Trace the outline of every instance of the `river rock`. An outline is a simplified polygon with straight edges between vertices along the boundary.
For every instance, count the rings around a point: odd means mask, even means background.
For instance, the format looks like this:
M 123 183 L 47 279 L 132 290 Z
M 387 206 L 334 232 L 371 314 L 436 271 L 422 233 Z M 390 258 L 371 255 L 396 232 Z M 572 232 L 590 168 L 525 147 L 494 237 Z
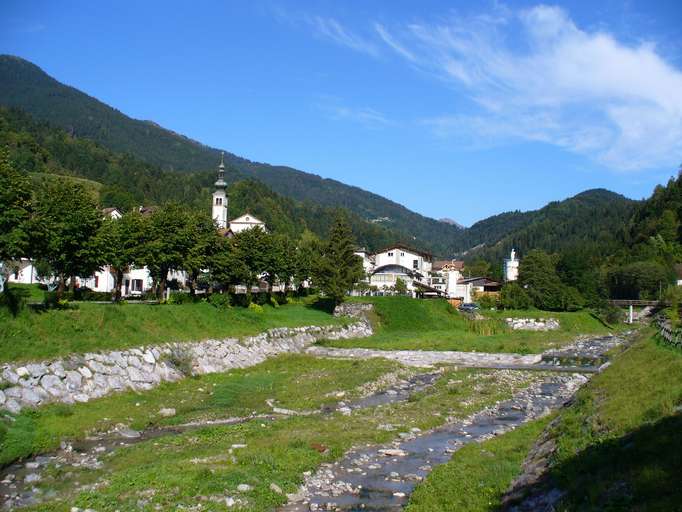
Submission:
M 252 490 L 252 486 L 251 486 L 247 484 L 240 484 L 237 486 L 237 490 L 240 492 L 248 492 Z
M 25 378 L 31 375 L 27 368 L 22 366 L 15 369 L 15 371 L 16 375 L 20 378 Z
M 159 415 L 163 417 L 172 417 L 176 415 L 176 409 L 174 408 L 161 408 L 159 411 Z
M 45 389 L 50 396 L 54 397 L 58 397 L 63 395 L 67 391 L 61 379 L 55 375 L 47 374 L 42 377 L 40 383 L 43 389 Z

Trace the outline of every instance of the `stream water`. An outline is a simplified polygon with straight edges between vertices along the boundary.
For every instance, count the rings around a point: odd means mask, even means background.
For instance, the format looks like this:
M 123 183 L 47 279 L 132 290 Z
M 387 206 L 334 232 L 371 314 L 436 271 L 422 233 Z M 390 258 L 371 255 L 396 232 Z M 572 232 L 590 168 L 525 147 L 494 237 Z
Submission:
M 434 466 L 447 462 L 460 447 L 468 443 L 480 441 L 505 432 L 562 406 L 588 378 L 580 374 L 568 375 L 562 374 L 552 376 L 516 394 L 512 399 L 478 413 L 463 421 L 453 423 L 426 433 L 417 433 L 384 446 L 365 447 L 353 450 L 337 463 L 326 465 L 307 480 L 299 502 L 292 502 L 279 510 L 283 512 L 324 510 L 355 511 L 386 511 L 402 509 L 416 485 L 428 475 Z
M 398 439 L 390 447 L 370 447 L 350 452 L 338 463 L 321 468 L 319 473 L 309 478 L 300 501 L 285 506 L 282 511 L 325 510 L 392 510 L 401 508 L 416 485 L 437 465 L 447 461 L 460 446 L 504 432 L 562 405 L 587 378 L 583 374 L 598 371 L 606 361 L 605 353 L 625 340 L 610 336 L 580 340 L 564 348 L 546 353 L 536 365 L 500 365 L 500 368 L 524 370 L 552 370 L 558 373 L 539 384 L 534 385 L 494 408 L 483 411 L 462 422 L 452 423 L 428 433 L 417 433 Z M 49 467 L 98 469 L 104 457 L 120 448 L 163 436 L 174 435 L 200 428 L 241 423 L 255 419 L 276 419 L 284 416 L 279 414 L 264 414 L 245 417 L 200 421 L 166 427 L 153 427 L 140 432 L 125 428 L 70 443 L 63 441 L 60 450 L 50 454 L 37 456 L 5 467 L 0 472 L 0 496 L 5 510 L 36 504 L 55 497 L 53 492 L 36 487 Z M 341 402 L 305 414 L 330 414 L 337 411 L 349 413 L 353 410 L 378 406 L 408 400 L 411 395 L 431 387 L 440 376 L 440 371 L 431 371 L 400 381 L 388 388 L 353 401 Z

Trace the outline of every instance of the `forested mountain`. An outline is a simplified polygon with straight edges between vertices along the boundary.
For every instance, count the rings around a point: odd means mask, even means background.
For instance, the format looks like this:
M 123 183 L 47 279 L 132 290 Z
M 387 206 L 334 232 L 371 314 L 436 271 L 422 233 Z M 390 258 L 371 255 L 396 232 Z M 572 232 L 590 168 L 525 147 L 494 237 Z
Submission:
M 32 117 L 15 110 L 2 110 L 0 117 L 4 137 L 14 148 L 14 157 L 20 168 L 32 172 L 53 172 L 86 178 L 101 183 L 100 197 L 103 204 L 129 208 L 137 205 L 174 200 L 205 208 L 212 188 L 219 151 L 162 128 L 151 122 L 135 120 L 83 93 L 56 81 L 36 66 L 18 57 L 0 56 L 0 105 L 10 105 L 30 113 Z M 247 206 L 272 225 L 284 218 L 298 230 L 307 227 L 317 233 L 323 232 L 333 215 L 333 209 L 339 207 L 351 212 L 351 222 L 360 243 L 372 249 L 398 240 L 431 251 L 438 257 L 452 257 L 458 254 L 470 259 L 482 257 L 498 263 L 513 246 L 522 251 L 533 248 L 556 251 L 579 246 L 585 241 L 599 241 L 598 253 L 612 250 L 616 231 L 628 222 L 635 202 L 605 190 L 588 191 L 566 200 L 550 204 L 537 211 L 501 213 L 465 228 L 419 215 L 387 199 L 355 187 L 290 168 L 252 162 L 228 153 L 226 159 L 228 181 L 257 180 L 234 188 L 231 197 L 237 214 L 237 205 Z M 252 194 L 248 202 L 240 203 L 239 194 Z
M 532 249 L 541 249 L 551 253 L 580 248 L 602 256 L 611 254 L 623 246 L 623 229 L 633 214 L 638 203 L 623 196 L 604 189 L 594 189 L 586 191 L 566 200 L 553 202 L 536 211 L 507 213 L 492 217 L 476 224 L 466 231 L 467 242 L 472 249 L 466 252 L 466 258 L 482 258 L 492 262 L 500 262 L 514 247 L 521 255 Z
M 220 151 L 163 128 L 152 122 L 136 120 L 72 87 L 60 83 L 35 65 L 18 57 L 5 55 L 0 57 L 0 105 L 19 108 L 31 114 L 34 118 L 62 128 L 75 137 L 90 139 L 118 153 L 132 154 L 140 160 L 164 170 L 177 170 L 185 172 L 213 170 L 220 158 Z M 226 152 L 225 162 L 232 173 L 261 181 L 275 192 L 302 202 L 312 202 L 324 206 L 346 208 L 367 220 L 383 219 L 380 224 L 406 234 L 404 240 L 445 255 L 454 250 L 461 231 L 459 227 L 420 215 L 388 199 L 356 187 L 284 166 L 275 166 L 251 161 Z
M 128 155 L 117 154 L 87 139 L 74 138 L 62 130 L 43 123 L 36 123 L 24 112 L 0 107 L 0 147 L 9 148 L 11 161 L 15 168 L 31 174 L 36 183 L 53 175 L 64 175 L 86 182 L 86 188 L 99 196 L 101 206 L 116 206 L 123 209 L 131 209 L 141 205 L 160 204 L 169 201 L 179 201 L 196 208 L 209 209 L 216 172 L 182 173 L 162 170 Z M 274 231 L 296 237 L 308 228 L 319 236 L 325 235 L 338 210 L 310 203 L 302 203 L 275 193 L 262 183 L 236 172 L 228 173 L 230 204 L 230 215 L 234 217 L 248 211 L 262 219 Z M 375 249 L 402 238 L 401 234 L 367 221 L 356 214 L 345 211 L 359 244 Z

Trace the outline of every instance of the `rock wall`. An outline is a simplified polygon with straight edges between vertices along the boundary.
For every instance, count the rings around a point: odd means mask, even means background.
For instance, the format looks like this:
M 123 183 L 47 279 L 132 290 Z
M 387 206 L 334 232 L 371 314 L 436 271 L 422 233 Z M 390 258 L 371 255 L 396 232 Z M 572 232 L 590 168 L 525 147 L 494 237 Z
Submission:
M 506 324 L 514 330 L 520 330 L 543 331 L 556 330 L 560 328 L 559 321 L 553 318 L 540 319 L 526 318 L 506 318 Z
M 277 354 L 299 352 L 320 339 L 345 339 L 372 335 L 372 326 L 363 314 L 368 308 L 355 308 L 343 305 L 336 315 L 354 316 L 356 321 L 345 326 L 311 326 L 295 328 L 276 328 L 257 335 L 240 339 L 234 338 L 196 342 L 169 343 L 117 351 L 72 355 L 54 360 L 27 364 L 7 364 L 0 367 L 0 408 L 16 413 L 25 407 L 33 407 L 52 402 L 72 403 L 83 402 L 123 390 L 148 390 L 165 381 L 176 381 L 190 374 L 205 374 L 256 365 Z

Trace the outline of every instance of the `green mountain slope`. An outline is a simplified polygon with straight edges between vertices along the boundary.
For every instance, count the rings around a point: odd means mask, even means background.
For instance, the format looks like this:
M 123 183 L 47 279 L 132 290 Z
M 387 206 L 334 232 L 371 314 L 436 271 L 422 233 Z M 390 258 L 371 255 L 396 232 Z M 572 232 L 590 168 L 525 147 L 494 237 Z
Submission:
M 36 123 L 25 113 L 0 107 L 0 147 L 9 148 L 11 162 L 17 168 L 32 175 L 35 185 L 59 175 L 84 183 L 89 191 L 98 196 L 102 205 L 130 209 L 141 205 L 158 204 L 168 201 L 180 201 L 195 208 L 210 209 L 215 172 L 185 173 L 165 171 L 127 155 L 115 153 L 87 139 L 74 138 L 62 130 L 43 123 Z M 297 237 L 307 228 L 323 237 L 334 219 L 338 209 L 310 203 L 302 203 L 275 193 L 262 183 L 231 172 L 226 179 L 229 183 L 230 215 L 234 217 L 248 211 L 260 218 L 274 231 Z M 372 223 L 353 213 L 345 211 L 358 243 L 373 249 L 382 247 L 401 237 L 398 233 Z
M 5 111 L 6 122 L 15 123 L 10 132 L 30 131 L 39 147 L 34 154 L 44 151 L 50 156 L 37 158 L 38 164 L 25 155 L 27 144 L 15 144 L 20 165 L 29 172 L 45 172 L 40 166 L 55 167 L 54 172 L 70 174 L 103 183 L 101 194 L 103 203 L 123 207 L 172 199 L 203 207 L 210 193 L 219 151 L 146 121 L 135 120 L 76 89 L 61 84 L 33 64 L 17 57 L 0 56 L 0 105 L 14 106 L 68 133 L 21 118 L 21 113 Z M 451 257 L 457 254 L 499 262 L 513 246 L 522 253 L 532 248 L 557 251 L 579 247 L 594 241 L 590 250 L 602 255 L 623 241 L 616 235 L 630 219 L 635 202 L 605 190 L 588 191 L 566 200 L 552 203 L 537 211 L 503 213 L 481 221 L 466 229 L 420 215 L 390 200 L 355 187 L 290 168 L 253 162 L 227 153 L 228 181 L 257 180 L 267 187 L 249 186 L 259 194 L 259 210 L 253 213 L 275 222 L 283 204 L 288 204 L 286 218 L 294 218 L 317 233 L 322 232 L 333 208 L 342 207 L 353 213 L 352 219 L 359 241 L 370 248 L 399 241 L 432 251 L 439 257 Z M 272 192 L 278 200 L 264 198 Z
M 610 254 L 623 246 L 623 230 L 636 209 L 638 202 L 604 189 L 592 189 L 565 200 L 553 202 L 538 210 L 526 212 L 514 212 L 492 217 L 474 225 L 468 230 L 472 248 L 465 254 L 469 258 L 482 258 L 492 262 L 500 262 L 514 248 L 522 254 L 532 249 L 540 249 L 550 252 L 563 252 L 578 248 L 603 257 Z M 495 236 L 484 236 L 484 234 L 495 232 Z
M 132 154 L 141 160 L 165 170 L 202 171 L 214 169 L 220 157 L 220 151 L 163 128 L 149 121 L 136 120 L 72 87 L 60 83 L 35 65 L 18 57 L 2 55 L 0 59 L 0 105 L 21 108 L 35 118 L 60 127 L 76 137 L 90 139 L 116 152 Z M 382 224 L 406 234 L 407 239 L 419 246 L 444 254 L 452 251 L 461 230 L 456 226 L 420 215 L 392 201 L 362 189 L 284 166 L 275 166 L 250 161 L 227 152 L 225 162 L 230 169 L 264 183 L 275 192 L 300 201 L 310 201 L 325 206 L 347 208 L 368 220 L 387 218 Z

